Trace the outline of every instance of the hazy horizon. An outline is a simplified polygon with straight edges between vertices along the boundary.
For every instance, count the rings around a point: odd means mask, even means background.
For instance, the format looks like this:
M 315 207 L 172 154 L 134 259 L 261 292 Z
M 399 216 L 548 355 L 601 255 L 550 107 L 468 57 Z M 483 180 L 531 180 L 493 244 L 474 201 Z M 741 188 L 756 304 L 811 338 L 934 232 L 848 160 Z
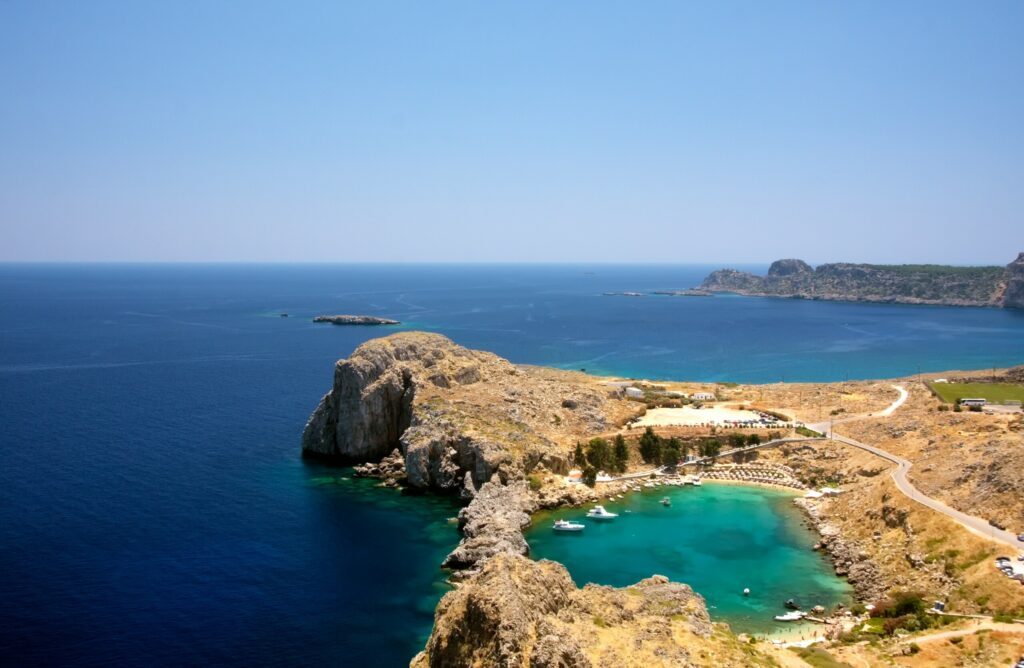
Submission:
M 838 263 L 884 265 L 926 265 L 968 267 L 979 267 L 1004 266 L 1011 262 L 967 263 L 918 262 L 902 262 L 886 263 L 844 259 L 816 261 L 803 258 L 777 258 L 773 260 L 727 261 L 694 261 L 690 262 L 656 261 L 628 261 L 546 260 L 542 261 L 526 260 L 472 261 L 457 260 L 447 261 L 423 260 L 394 261 L 388 260 L 366 261 L 324 260 L 33 260 L 0 259 L 0 266 L 34 265 L 99 266 L 109 265 L 182 266 L 326 266 L 338 265 L 350 266 L 563 266 L 601 267 L 656 266 L 668 267 L 675 266 L 752 269 L 757 268 L 767 269 L 775 260 L 792 259 L 803 260 L 813 267 Z
M 518 3 L 514 4 L 258 2 L 240 8 L 210 3 L 139 4 L 119 1 L 52 4 L 13 1 L 0 4 L 0 222 L 0 261 L 287 263 L 569 263 L 755 265 L 781 258 L 897 264 L 1006 265 L 1024 248 L 1024 39 L 1024 2 L 784 3 Z

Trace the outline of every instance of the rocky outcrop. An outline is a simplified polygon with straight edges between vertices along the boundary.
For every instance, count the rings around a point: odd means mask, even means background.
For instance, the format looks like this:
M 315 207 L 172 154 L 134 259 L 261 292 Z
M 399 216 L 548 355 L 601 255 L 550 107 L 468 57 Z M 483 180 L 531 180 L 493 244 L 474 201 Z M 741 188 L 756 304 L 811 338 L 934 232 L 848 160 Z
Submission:
M 424 649 L 410 664 L 417 668 L 457 666 L 492 666 L 517 668 L 663 665 L 682 666 L 742 666 L 770 664 L 754 646 L 742 646 L 724 627 L 712 625 L 703 599 L 689 587 L 656 575 L 624 589 L 590 585 L 578 590 L 564 566 L 547 560 L 535 561 L 509 554 L 499 554 L 488 561 L 479 574 L 442 599 L 437 608 L 433 631 Z
M 1020 253 L 1014 262 L 1007 265 L 1008 278 L 1002 304 L 1007 307 L 1024 309 L 1024 253 Z
M 381 484 L 386 487 L 397 488 L 405 484 L 407 480 L 405 469 L 405 459 L 397 448 L 392 453 L 378 462 L 371 462 L 354 467 L 354 477 L 360 477 L 377 478 L 381 480 Z
M 842 263 L 824 264 L 814 269 L 801 260 L 787 259 L 774 262 L 765 277 L 729 269 L 716 270 L 707 277 L 699 288 L 707 291 L 810 299 L 971 306 L 1002 306 L 1010 308 L 1024 308 L 1024 252 L 1007 267 L 961 267 L 934 265 L 877 265 Z
M 511 482 L 505 486 L 497 478 L 481 486 L 469 505 L 461 510 L 458 517 L 459 525 L 464 537 L 458 546 L 448 556 L 441 566 L 453 569 L 474 569 L 498 554 L 528 555 L 530 549 L 521 531 L 530 525 L 530 514 L 538 508 L 530 493 L 527 485 L 524 481 Z
M 609 396 L 608 390 L 582 374 L 515 365 L 491 353 L 466 349 L 439 335 L 419 332 L 405 332 L 366 342 L 335 366 L 333 385 L 309 419 L 301 439 L 304 454 L 350 464 L 377 462 L 397 448 L 404 461 L 404 482 L 412 487 L 458 493 L 467 498 L 496 475 L 504 482 L 520 480 L 542 462 L 550 471 L 564 469 L 569 447 L 576 439 L 607 428 L 609 412 L 636 411 L 625 402 Z
M 767 274 L 769 278 L 805 277 L 813 274 L 813 268 L 804 261 L 797 259 L 782 259 L 772 263 Z
M 321 315 L 313 318 L 313 322 L 318 323 L 328 323 L 336 325 L 396 325 L 401 323 L 399 321 L 380 317 L 361 315 Z

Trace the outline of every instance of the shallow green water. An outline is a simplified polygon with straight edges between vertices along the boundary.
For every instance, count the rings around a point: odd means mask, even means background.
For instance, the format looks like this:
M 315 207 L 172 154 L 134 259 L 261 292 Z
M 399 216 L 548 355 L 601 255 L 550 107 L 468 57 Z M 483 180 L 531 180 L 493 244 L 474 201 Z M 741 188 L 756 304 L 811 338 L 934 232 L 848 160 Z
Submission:
M 628 585 L 656 573 L 690 585 L 706 599 L 713 619 L 728 622 L 736 632 L 767 633 L 788 627 L 772 618 L 784 612 L 783 601 L 793 597 L 806 611 L 815 605 L 830 606 L 850 602 L 850 586 L 835 574 L 830 562 L 811 549 L 818 537 L 802 524 L 800 511 L 792 504 L 793 494 L 770 489 L 705 483 L 702 487 L 662 487 L 627 495 L 623 500 L 605 503 L 607 510 L 621 514 L 617 519 L 603 522 L 584 518 L 587 508 L 538 513 L 526 535 L 534 557 L 551 559 L 565 564 L 579 586 L 588 582 L 618 586 Z M 584 522 L 588 528 L 577 534 L 552 531 L 551 526 L 556 517 Z M 659 500 L 667 495 L 673 501 L 670 507 L 663 506 Z M 751 590 L 750 596 L 742 596 L 744 587 Z

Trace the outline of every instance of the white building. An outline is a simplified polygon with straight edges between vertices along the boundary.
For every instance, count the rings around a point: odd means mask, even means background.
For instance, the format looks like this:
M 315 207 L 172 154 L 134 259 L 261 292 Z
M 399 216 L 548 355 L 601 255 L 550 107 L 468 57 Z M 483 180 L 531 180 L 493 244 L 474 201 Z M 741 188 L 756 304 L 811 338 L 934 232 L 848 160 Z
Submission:
M 691 399 L 699 401 L 713 401 L 717 398 L 713 393 L 703 392 L 697 392 L 691 395 Z
M 644 397 L 644 393 L 641 389 L 633 387 L 625 387 L 625 393 L 628 398 L 632 398 L 641 399 Z

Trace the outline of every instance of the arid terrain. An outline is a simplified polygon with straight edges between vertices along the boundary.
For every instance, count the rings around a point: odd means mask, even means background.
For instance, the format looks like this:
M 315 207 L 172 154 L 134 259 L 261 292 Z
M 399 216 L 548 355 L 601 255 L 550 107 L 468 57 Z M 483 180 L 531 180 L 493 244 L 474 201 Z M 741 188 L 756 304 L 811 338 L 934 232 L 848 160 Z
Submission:
M 1013 551 L 946 515 L 907 497 L 891 476 L 897 465 L 883 456 L 807 431 L 806 424 L 866 443 L 911 462 L 908 480 L 924 494 L 976 518 L 998 517 L 1011 529 L 1024 530 L 1024 448 L 1020 415 L 951 411 L 919 378 L 835 383 L 754 385 L 650 382 L 609 378 L 512 364 L 492 354 L 464 349 L 436 334 L 404 333 L 368 342 L 337 364 L 334 385 L 307 424 L 303 447 L 309 455 L 356 464 L 358 473 L 382 478 L 382 484 L 461 495 L 469 502 L 458 517 L 464 540 L 445 562 L 459 588 L 442 599 L 433 635 L 414 665 L 598 666 L 605 665 L 835 665 L 984 665 L 1024 641 L 1024 625 L 1011 625 L 1011 619 L 1024 618 L 1024 586 L 996 570 L 993 558 Z M 848 577 L 861 603 L 888 606 L 912 593 L 918 602 L 944 601 L 947 612 L 982 615 L 999 626 L 933 639 L 935 632 L 957 631 L 957 618 L 944 618 L 904 615 L 882 630 L 882 618 L 838 616 L 825 627 L 826 644 L 798 652 L 764 643 L 747 643 L 722 625 L 710 625 L 702 600 L 682 584 L 653 579 L 621 590 L 591 586 L 578 589 L 560 565 L 526 560 L 529 549 L 521 535 L 535 510 L 598 500 L 636 488 L 636 474 L 675 476 L 675 466 L 648 461 L 637 420 L 658 406 L 655 439 L 694 454 L 710 440 L 726 444 L 720 454 L 680 468 L 679 472 L 720 479 L 786 485 L 800 489 L 837 488 L 839 492 L 798 499 L 840 575 Z M 597 437 L 609 443 L 622 436 L 625 450 L 617 473 L 588 486 L 568 479 L 571 469 L 589 466 L 580 446 Z M 709 417 L 704 424 L 670 425 L 673 406 Z M 744 426 L 716 423 L 745 413 L 762 421 Z M 840 664 L 816 663 L 826 651 Z M 736 442 L 745 444 L 740 452 L 728 454 Z

